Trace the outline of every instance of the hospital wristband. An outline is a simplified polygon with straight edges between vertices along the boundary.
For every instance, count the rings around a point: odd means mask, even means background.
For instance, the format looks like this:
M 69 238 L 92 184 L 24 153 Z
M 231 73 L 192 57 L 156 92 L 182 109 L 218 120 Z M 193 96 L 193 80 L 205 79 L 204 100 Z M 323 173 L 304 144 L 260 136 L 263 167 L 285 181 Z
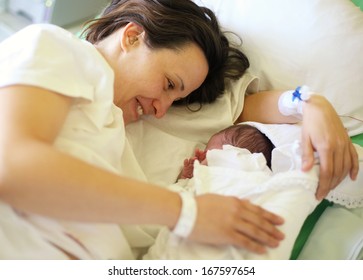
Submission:
M 197 205 L 194 196 L 187 192 L 180 192 L 179 195 L 181 199 L 182 203 L 180 214 L 176 225 L 173 230 L 173 233 L 181 237 L 187 238 L 193 230 L 197 216 Z
M 278 102 L 278 108 L 281 114 L 287 116 L 294 116 L 300 119 L 302 118 L 303 113 L 302 109 L 303 103 L 310 99 L 310 98 L 313 93 L 314 92 L 310 91 L 309 87 L 304 85 L 305 86 L 300 86 L 298 87 L 294 90 L 290 90 L 283 93 L 281 95 Z

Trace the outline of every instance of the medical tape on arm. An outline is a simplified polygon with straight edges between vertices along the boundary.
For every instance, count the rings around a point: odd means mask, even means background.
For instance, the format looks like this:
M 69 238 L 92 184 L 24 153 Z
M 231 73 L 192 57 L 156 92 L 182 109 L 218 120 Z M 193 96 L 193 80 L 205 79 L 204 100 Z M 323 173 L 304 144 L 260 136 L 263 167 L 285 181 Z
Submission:
M 187 192 L 180 192 L 179 195 L 181 199 L 182 203 L 180 215 L 176 225 L 174 229 L 173 228 L 173 233 L 181 237 L 186 238 L 189 236 L 192 231 L 194 227 L 197 216 L 197 204 L 195 199 L 193 195 Z
M 287 116 L 293 116 L 297 118 L 302 119 L 303 112 L 302 110 L 303 102 L 305 102 L 310 99 L 310 98 L 313 93 L 309 88 L 310 87 L 303 85 L 305 86 L 298 86 L 295 90 L 291 90 L 283 92 L 280 97 L 278 103 L 278 108 L 281 114 Z

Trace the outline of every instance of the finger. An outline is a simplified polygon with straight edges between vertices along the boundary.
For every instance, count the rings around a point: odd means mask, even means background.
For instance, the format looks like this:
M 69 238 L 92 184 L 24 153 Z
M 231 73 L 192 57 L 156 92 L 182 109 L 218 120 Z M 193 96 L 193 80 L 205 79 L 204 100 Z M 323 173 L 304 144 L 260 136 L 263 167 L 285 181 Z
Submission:
M 322 151 L 319 155 L 320 161 L 319 183 L 316 194 L 316 199 L 321 200 L 327 195 L 330 190 L 331 182 L 333 174 L 333 152 Z
M 266 210 L 263 208 L 257 205 L 253 204 L 248 200 L 244 199 L 241 199 L 241 203 L 243 204 L 243 208 L 244 208 L 249 212 L 250 212 L 259 217 L 262 217 L 267 220 L 271 223 L 275 225 L 280 225 L 284 223 L 284 219 L 278 215 Z
M 274 247 L 278 245 L 278 241 L 284 239 L 284 234 L 280 230 L 279 231 L 274 223 L 275 222 L 281 223 L 282 218 L 271 213 L 265 210 L 258 206 L 251 205 L 250 203 L 246 203 L 244 206 L 243 216 L 241 222 L 237 221 L 236 226 L 237 230 L 245 234 L 251 238 L 269 246 Z
M 197 159 L 198 157 L 201 152 L 202 151 L 198 148 L 196 148 L 194 154 L 194 155 Z
M 244 215 L 243 220 L 248 225 L 244 228 L 239 228 L 239 230 L 250 236 L 250 237 L 270 246 L 276 246 L 278 241 L 284 239 L 284 235 L 276 226 L 276 225 L 265 219 L 259 215 L 253 213 L 250 215 Z
M 236 232 L 237 232 L 242 236 L 249 239 L 254 245 L 258 244 L 263 246 L 267 246 L 271 248 L 275 248 L 279 245 L 280 241 L 284 238 L 277 238 L 259 227 L 260 226 L 249 222 L 243 219 L 240 221 L 242 222 L 236 223 Z M 272 232 L 275 230 L 271 229 L 273 230 L 268 230 L 274 234 L 279 236 L 283 236 L 284 235 L 280 232 L 276 233 Z M 270 225 L 268 226 L 275 227 L 271 225 Z M 238 238 L 237 241 L 239 240 Z
M 236 232 L 231 236 L 232 238 L 233 241 L 234 239 L 233 245 L 237 247 L 243 248 L 254 253 L 261 254 L 266 253 L 266 247 L 257 241 L 246 236 L 238 232 Z
M 358 175 L 359 167 L 359 160 L 357 151 L 353 144 L 351 143 L 349 147 L 351 158 L 351 162 L 350 177 L 352 180 L 356 180 Z
M 310 138 L 303 133 L 302 138 L 301 148 L 302 150 L 302 169 L 303 171 L 307 171 L 311 169 L 313 167 L 314 161 L 314 149 L 310 140 Z
M 345 148 L 340 148 L 339 151 L 335 151 L 333 154 L 333 160 L 332 158 L 333 164 L 333 175 L 332 173 L 331 181 L 329 187 L 329 191 L 335 188 L 345 177 L 348 173 L 348 170 L 350 166 L 350 156 Z

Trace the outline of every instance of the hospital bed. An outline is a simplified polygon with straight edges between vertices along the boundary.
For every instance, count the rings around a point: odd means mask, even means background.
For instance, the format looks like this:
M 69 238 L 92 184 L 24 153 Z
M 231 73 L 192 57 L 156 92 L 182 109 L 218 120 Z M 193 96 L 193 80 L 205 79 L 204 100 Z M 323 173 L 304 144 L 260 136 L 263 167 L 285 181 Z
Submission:
M 129 144 L 135 152 L 134 159 L 140 166 L 145 179 L 163 185 L 174 183 L 184 158 L 189 157 L 197 147 L 202 149 L 211 134 L 233 123 L 243 105 L 243 98 L 239 98 L 241 92 L 246 92 L 269 89 L 294 89 L 298 85 L 307 84 L 315 91 L 323 94 L 329 99 L 336 109 L 354 142 L 363 145 L 363 101 L 362 97 L 363 81 L 363 13 L 357 5 L 363 5 L 361 0 L 330 0 L 196 0 L 197 3 L 208 7 L 215 11 L 223 28 L 232 31 L 242 39 L 242 43 L 231 33 L 230 38 L 241 45 L 242 49 L 250 59 L 251 65 L 248 73 L 228 90 L 223 98 L 217 100 L 217 104 L 203 106 L 201 111 L 192 113 L 181 107 L 172 108 L 165 118 L 158 120 L 145 116 L 141 122 L 130 125 L 127 130 Z M 323 201 L 306 220 L 296 241 L 290 259 L 363 259 L 363 201 L 356 201 L 360 206 L 353 209 Z

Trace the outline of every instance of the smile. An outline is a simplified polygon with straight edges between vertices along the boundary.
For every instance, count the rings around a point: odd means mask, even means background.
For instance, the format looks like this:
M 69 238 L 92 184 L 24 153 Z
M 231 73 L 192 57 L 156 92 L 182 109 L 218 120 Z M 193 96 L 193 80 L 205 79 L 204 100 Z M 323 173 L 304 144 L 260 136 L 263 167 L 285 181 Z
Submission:
M 136 109 L 138 116 L 140 116 L 144 114 L 144 111 L 140 103 L 138 101 L 137 104 L 137 109 Z

